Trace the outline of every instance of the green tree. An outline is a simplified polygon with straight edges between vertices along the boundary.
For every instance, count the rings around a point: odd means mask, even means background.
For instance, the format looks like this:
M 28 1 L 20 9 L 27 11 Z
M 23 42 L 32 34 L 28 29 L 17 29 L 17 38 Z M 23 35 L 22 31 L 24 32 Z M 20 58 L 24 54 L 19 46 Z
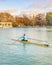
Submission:
M 50 25 L 52 25 L 52 12 L 48 12 L 46 15 L 47 24 Z

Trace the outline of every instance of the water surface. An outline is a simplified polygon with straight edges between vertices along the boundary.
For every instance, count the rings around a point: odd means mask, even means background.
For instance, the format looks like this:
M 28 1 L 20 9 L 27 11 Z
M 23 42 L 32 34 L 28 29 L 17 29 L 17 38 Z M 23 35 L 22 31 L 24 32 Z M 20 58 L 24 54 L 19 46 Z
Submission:
M 37 28 L 38 27 L 34 28 L 12 28 L 2 29 L 1 27 L 0 32 L 0 65 L 52 65 L 52 46 L 48 47 L 43 47 L 30 44 L 25 44 L 11 40 L 11 39 L 15 38 L 13 39 L 18 39 L 20 37 L 25 33 L 29 38 L 35 39 L 36 40 L 32 40 L 28 39 L 31 41 L 41 43 L 47 43 L 52 45 L 52 28 L 47 28 L 43 27 L 39 28 L 41 27 Z M 37 41 L 40 40 L 42 41 Z M 14 43 L 15 45 L 12 44 Z M 13 45 L 9 45 L 10 44 L 11 44 Z

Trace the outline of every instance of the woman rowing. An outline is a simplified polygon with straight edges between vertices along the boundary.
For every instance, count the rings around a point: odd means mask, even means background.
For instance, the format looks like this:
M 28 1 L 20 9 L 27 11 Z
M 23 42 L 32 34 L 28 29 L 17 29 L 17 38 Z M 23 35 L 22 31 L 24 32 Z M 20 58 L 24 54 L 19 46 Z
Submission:
M 22 37 L 22 41 L 28 41 L 28 39 L 26 35 L 24 34 Z

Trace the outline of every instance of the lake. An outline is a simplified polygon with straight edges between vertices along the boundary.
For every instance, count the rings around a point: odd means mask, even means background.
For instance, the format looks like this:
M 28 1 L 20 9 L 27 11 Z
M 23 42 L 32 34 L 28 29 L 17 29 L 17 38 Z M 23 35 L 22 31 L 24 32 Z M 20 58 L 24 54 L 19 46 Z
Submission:
M 0 65 L 52 65 L 52 27 L 47 27 L 49 28 L 45 27 L 37 27 L 33 28 L 0 28 Z M 17 39 L 23 35 L 25 33 L 28 37 L 29 38 L 33 38 L 28 40 L 32 42 L 43 43 L 44 44 L 45 43 L 50 45 L 50 47 L 44 47 L 38 46 L 31 44 L 24 44 L 17 41 L 11 40 L 13 39 Z

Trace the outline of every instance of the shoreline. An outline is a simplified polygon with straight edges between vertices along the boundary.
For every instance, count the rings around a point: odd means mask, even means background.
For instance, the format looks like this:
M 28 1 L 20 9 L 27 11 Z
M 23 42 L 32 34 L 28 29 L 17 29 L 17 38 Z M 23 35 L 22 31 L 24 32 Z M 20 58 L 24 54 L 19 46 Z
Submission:
M 0 29 L 11 28 L 42 28 L 40 27 L 45 28 L 43 27 L 48 28 L 52 28 L 52 26 L 23 26 L 21 27 L 0 27 Z
M 35 28 L 35 27 L 39 28 L 44 27 L 51 28 L 52 26 L 23 26 L 21 27 L 12 27 L 15 28 Z

